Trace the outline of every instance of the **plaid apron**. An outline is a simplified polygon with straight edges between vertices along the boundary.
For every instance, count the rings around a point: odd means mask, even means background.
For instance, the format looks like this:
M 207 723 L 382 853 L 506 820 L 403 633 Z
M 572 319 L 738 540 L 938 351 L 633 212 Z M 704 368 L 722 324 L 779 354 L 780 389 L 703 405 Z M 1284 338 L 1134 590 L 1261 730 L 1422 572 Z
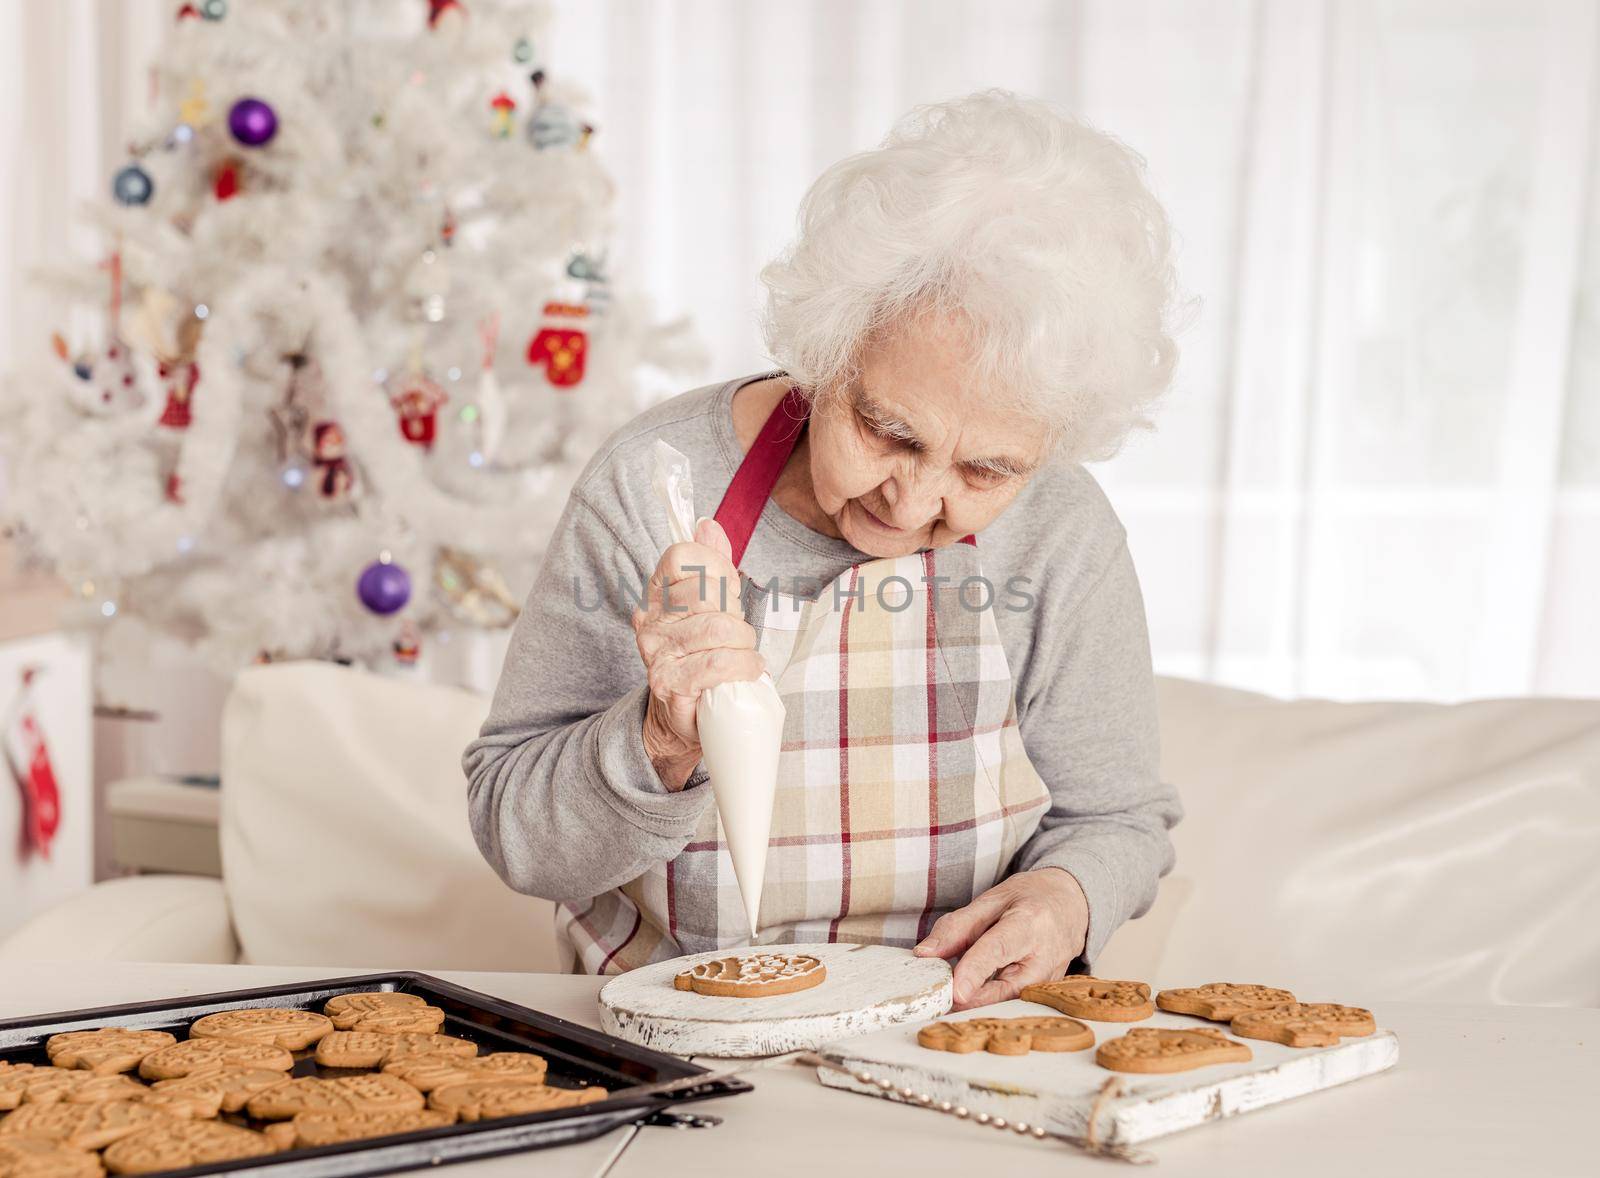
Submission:
M 1018 729 L 1011 677 L 972 536 L 953 546 L 856 564 L 810 599 L 746 583 L 743 607 L 787 712 L 760 916 L 760 943 L 813 942 L 884 943 L 909 947 L 925 936 L 938 916 L 968 903 L 1000 879 L 1049 806 L 1049 792 L 1027 757 Z M 751 944 L 752 937 L 714 805 L 680 854 L 621 887 L 583 904 L 558 906 L 557 931 L 566 956 L 590 973 L 615 973 L 685 954 Z M 740 561 L 765 502 L 798 438 L 808 405 L 792 391 L 767 420 L 716 512 Z

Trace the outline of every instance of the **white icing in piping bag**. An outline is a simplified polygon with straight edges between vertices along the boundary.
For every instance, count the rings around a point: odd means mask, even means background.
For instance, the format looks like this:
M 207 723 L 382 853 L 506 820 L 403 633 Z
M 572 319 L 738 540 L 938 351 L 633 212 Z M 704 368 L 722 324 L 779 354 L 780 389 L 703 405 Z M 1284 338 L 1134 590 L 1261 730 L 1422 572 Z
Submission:
M 702 692 L 697 702 L 696 717 L 703 759 L 719 813 L 723 834 L 744 903 L 752 938 L 756 932 L 769 840 L 785 709 L 769 675 L 764 672 L 758 680 L 721 683 Z M 689 459 L 662 440 L 655 441 L 653 485 L 667 512 L 673 543 L 693 541 L 695 519 Z

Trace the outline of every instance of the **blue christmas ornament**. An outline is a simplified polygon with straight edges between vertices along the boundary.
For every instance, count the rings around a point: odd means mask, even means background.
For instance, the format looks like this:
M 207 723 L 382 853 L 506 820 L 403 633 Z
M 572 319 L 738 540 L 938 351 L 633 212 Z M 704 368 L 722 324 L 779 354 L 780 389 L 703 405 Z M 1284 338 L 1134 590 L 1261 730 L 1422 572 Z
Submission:
M 114 175 L 112 187 L 114 198 L 124 206 L 141 206 L 147 204 L 153 196 L 154 186 L 150 175 L 137 163 L 131 163 L 118 170 Z

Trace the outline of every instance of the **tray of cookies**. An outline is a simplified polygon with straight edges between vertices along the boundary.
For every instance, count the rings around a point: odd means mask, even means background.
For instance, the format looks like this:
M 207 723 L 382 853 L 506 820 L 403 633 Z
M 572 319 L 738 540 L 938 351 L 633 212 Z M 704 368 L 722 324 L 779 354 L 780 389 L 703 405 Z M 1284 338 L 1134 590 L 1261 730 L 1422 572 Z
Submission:
M 1156 991 L 1143 982 L 1077 976 L 1023 987 L 1019 999 L 837 1042 L 820 1049 L 819 1079 L 827 1086 L 915 1104 L 986 1125 L 1118 1149 L 1381 1073 L 1399 1062 L 1399 1041 L 1365 1009 L 1333 1002 L 1305 1002 L 1288 990 L 1254 983 L 1215 982 Z
M 186 1176 L 244 1170 L 270 1172 L 273 1178 L 366 1176 L 551 1146 L 597 1136 L 622 1124 L 646 1121 L 670 1104 L 750 1091 L 742 1081 L 719 1077 L 665 1096 L 634 1090 L 705 1073 L 698 1065 L 425 974 L 393 972 L 0 1020 L 0 1176 L 7 1178 L 99 1178 L 106 1173 Z

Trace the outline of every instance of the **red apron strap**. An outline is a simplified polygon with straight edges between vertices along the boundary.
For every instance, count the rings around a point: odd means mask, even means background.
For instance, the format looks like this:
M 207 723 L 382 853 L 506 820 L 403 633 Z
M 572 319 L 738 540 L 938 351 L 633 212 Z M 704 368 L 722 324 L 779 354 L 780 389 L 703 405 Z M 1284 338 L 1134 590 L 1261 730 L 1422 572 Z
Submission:
M 715 513 L 715 518 L 729 537 L 735 567 L 741 563 L 757 522 L 786 463 L 791 455 L 810 412 L 810 404 L 797 388 L 791 388 L 772 410 L 735 474 Z M 962 538 L 961 543 L 976 545 L 976 537 L 970 534 Z
M 810 404 L 797 388 L 791 388 L 773 409 L 741 463 L 715 513 L 715 518 L 729 537 L 735 566 L 740 564 L 759 518 L 809 416 Z

